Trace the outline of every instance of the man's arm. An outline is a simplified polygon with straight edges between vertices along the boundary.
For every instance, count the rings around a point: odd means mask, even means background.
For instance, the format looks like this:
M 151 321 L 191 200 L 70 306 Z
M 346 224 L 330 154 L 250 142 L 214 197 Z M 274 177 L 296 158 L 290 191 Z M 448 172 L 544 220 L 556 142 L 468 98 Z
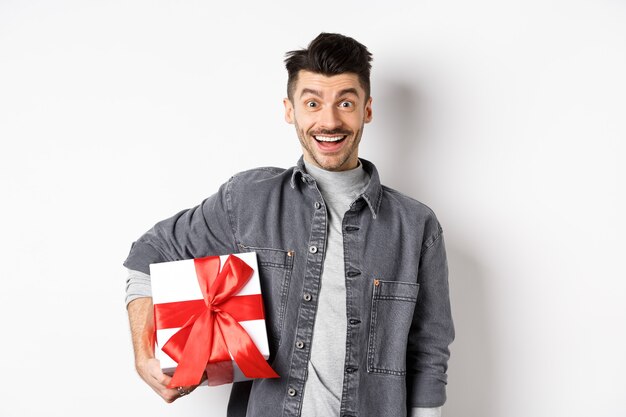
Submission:
M 159 362 L 154 355 L 154 338 L 153 307 L 150 288 L 149 265 L 153 263 L 183 259 L 187 259 L 232 252 L 234 237 L 229 223 L 226 205 L 226 186 L 222 186 L 218 193 L 208 198 L 199 206 L 183 211 L 168 219 L 161 221 L 134 243 L 124 265 L 130 270 L 126 288 L 127 306 L 135 358 L 135 367 L 142 379 L 167 402 L 171 402 L 180 396 L 177 389 L 166 388 L 172 378 L 162 373 Z M 195 387 L 182 387 L 188 391 Z
M 149 264 L 154 263 L 196 258 L 212 255 L 220 255 L 233 252 L 236 248 L 234 233 L 231 227 L 227 205 L 229 192 L 227 183 L 222 186 L 218 192 L 205 200 L 198 206 L 180 212 L 169 218 L 159 222 L 136 241 L 123 265 L 129 269 L 149 274 Z
M 447 262 L 443 235 L 440 227 L 437 223 L 436 230 L 425 243 L 421 256 L 418 274 L 419 292 L 407 349 L 407 382 L 408 408 L 419 408 L 441 407 L 446 402 L 447 365 L 449 357 L 449 346 L 454 338 L 454 329 L 450 309 Z
M 153 307 L 152 298 L 148 297 L 144 297 L 135 299 L 128 304 L 128 313 L 135 359 L 135 368 L 142 379 L 159 395 L 167 402 L 171 403 L 180 396 L 177 389 L 166 388 L 170 381 L 171 377 L 162 373 L 159 362 L 154 356 L 154 350 L 153 335 L 154 331 L 153 316 Z

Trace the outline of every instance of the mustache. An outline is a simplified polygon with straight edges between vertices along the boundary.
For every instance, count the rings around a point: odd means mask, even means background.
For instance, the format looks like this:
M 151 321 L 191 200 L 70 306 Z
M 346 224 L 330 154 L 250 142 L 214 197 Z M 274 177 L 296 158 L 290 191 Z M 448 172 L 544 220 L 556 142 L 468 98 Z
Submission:
M 348 135 L 352 134 L 352 131 L 341 129 L 332 129 L 334 130 L 321 129 L 323 130 L 313 131 L 309 133 L 314 136 L 317 135 L 325 135 L 329 136 L 336 135 Z

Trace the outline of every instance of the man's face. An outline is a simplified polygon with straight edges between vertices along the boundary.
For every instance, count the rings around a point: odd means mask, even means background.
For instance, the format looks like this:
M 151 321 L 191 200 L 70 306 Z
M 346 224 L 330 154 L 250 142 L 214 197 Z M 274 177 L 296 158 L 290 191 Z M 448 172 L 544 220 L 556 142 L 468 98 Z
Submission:
M 303 70 L 299 72 L 292 99 L 284 98 L 285 120 L 294 125 L 301 144 L 305 160 L 323 169 L 333 171 L 342 171 L 355 168 L 358 164 L 358 147 L 362 134 L 364 124 L 370 122 L 372 118 L 371 97 L 366 99 L 364 90 L 361 86 L 357 74 L 347 73 L 331 76 L 323 75 Z

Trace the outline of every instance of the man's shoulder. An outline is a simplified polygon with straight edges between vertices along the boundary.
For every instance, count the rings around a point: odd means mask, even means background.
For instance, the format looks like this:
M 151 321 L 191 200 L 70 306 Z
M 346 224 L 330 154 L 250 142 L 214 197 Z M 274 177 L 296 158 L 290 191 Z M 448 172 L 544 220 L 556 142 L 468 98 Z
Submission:
M 392 202 L 391 207 L 397 208 L 414 213 L 420 216 L 436 218 L 434 211 L 427 205 L 420 201 L 388 186 L 382 185 L 382 191 L 387 199 Z
M 391 212 L 391 215 L 401 218 L 405 221 L 412 227 L 418 226 L 423 229 L 425 234 L 429 237 L 427 242 L 433 242 L 442 234 L 443 230 L 439 221 L 433 210 L 428 206 L 420 201 L 394 189 L 383 185 L 382 188 L 384 195 L 383 200 L 388 202 L 387 206 Z
M 262 167 L 256 167 L 238 172 L 233 176 L 253 176 L 251 177 L 260 176 L 273 176 L 282 173 L 290 169 L 286 168 L 267 166 Z
M 272 178 L 283 175 L 287 171 L 291 172 L 294 168 L 284 168 L 268 166 L 262 167 L 257 167 L 246 170 L 241 171 L 234 174 L 231 179 L 241 180 L 254 179 L 259 179 Z
M 283 168 L 267 166 L 265 167 L 258 167 L 238 172 L 229 179 L 229 188 L 234 189 L 263 189 L 266 187 L 275 187 L 278 183 L 289 182 L 293 173 L 293 167 L 289 168 Z

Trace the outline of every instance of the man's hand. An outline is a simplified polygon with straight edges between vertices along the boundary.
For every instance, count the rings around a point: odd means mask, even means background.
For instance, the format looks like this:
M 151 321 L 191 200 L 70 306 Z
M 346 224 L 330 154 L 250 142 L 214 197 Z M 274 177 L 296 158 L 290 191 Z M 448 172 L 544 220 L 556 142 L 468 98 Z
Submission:
M 154 343 L 153 336 L 154 332 L 153 315 L 153 306 L 151 297 L 137 298 L 128 304 L 128 312 L 135 357 L 135 367 L 141 378 L 159 395 L 167 402 L 170 403 L 182 396 L 186 395 L 193 391 L 197 386 L 188 387 L 168 388 L 167 385 L 171 382 L 171 377 L 162 372 L 159 361 L 154 356 Z
M 137 371 L 143 380 L 159 395 L 169 404 L 182 396 L 189 394 L 198 386 L 187 387 L 169 388 L 167 387 L 172 378 L 162 372 L 159 361 L 154 358 L 150 358 L 136 363 Z

